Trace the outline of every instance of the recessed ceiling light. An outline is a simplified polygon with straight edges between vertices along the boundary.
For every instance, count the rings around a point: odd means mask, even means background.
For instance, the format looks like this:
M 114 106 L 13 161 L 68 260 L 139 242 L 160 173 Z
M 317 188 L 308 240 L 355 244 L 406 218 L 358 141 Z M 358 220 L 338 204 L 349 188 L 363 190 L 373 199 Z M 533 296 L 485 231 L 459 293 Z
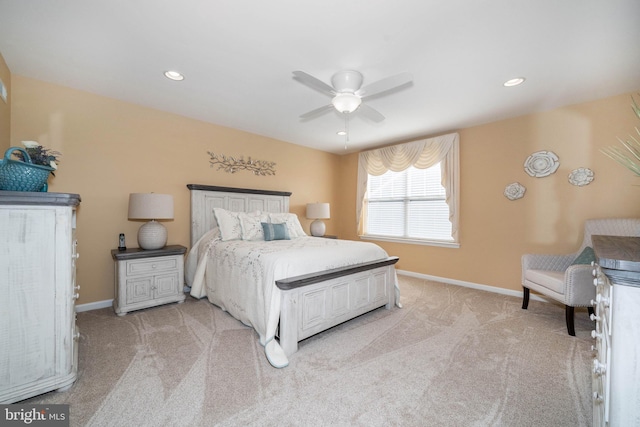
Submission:
M 343 136 L 346 135 L 346 131 L 342 130 L 337 132 L 336 131 L 337 135 Z
M 525 78 L 521 77 L 517 77 L 519 78 L 513 78 L 509 80 L 508 80 L 503 84 L 505 87 L 509 87 L 516 86 L 522 84 L 525 80 Z
M 180 73 L 176 71 L 170 71 L 172 70 L 164 72 L 164 75 L 168 78 L 172 80 L 179 81 L 184 80 L 184 76 Z

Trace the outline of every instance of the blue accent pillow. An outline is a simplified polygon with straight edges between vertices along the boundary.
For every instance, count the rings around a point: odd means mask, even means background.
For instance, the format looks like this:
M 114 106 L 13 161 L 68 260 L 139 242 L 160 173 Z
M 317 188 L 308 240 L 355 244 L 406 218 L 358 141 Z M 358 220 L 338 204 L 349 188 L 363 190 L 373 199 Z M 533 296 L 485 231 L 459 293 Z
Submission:
M 576 258 L 571 265 L 586 264 L 590 265 L 594 260 L 595 262 L 595 255 L 594 251 L 591 247 L 587 246 L 586 246 L 582 252 Z
M 263 229 L 265 241 L 280 240 L 290 240 L 290 237 L 286 223 L 266 223 L 262 222 L 261 224 Z

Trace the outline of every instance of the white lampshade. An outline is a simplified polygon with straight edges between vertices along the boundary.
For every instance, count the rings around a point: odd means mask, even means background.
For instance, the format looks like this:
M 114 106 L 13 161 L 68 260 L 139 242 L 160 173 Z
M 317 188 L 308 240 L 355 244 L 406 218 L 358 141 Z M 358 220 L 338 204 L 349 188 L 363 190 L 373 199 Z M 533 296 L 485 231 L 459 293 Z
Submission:
M 310 231 L 313 236 L 321 237 L 325 235 L 326 227 L 322 219 L 330 219 L 330 207 L 329 203 L 311 203 L 307 204 L 306 217 L 312 219 L 316 219 L 312 223 L 310 227 Z
M 307 204 L 306 217 L 310 219 L 330 219 L 330 203 L 311 203 Z
M 165 246 L 167 241 L 167 230 L 163 225 L 155 220 L 169 219 L 173 219 L 174 209 L 172 195 L 152 193 L 131 193 L 129 197 L 128 218 L 133 220 L 140 219 L 147 219 L 151 221 L 141 226 L 138 232 L 138 243 L 141 248 L 147 250 L 159 249 Z

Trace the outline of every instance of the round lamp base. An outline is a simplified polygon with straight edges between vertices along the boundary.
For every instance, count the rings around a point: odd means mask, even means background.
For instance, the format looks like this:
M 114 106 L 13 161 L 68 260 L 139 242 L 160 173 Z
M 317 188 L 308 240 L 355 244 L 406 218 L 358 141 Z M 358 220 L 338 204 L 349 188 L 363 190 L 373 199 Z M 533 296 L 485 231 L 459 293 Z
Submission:
M 153 220 L 141 226 L 138 232 L 137 236 L 139 247 L 146 250 L 153 250 L 162 248 L 166 245 L 167 239 L 167 229 L 160 223 Z
M 317 237 L 321 237 L 325 235 L 326 227 L 323 221 L 318 219 L 311 223 L 310 228 L 311 235 Z

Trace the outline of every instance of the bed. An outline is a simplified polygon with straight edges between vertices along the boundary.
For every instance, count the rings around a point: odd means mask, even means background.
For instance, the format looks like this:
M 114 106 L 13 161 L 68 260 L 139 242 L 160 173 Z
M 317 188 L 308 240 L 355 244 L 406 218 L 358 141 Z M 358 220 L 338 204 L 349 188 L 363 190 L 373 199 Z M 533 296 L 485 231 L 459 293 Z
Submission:
M 296 216 L 289 213 L 289 198 L 292 193 L 188 184 L 191 195 L 191 248 L 187 257 L 185 272 L 191 295 L 196 298 L 205 298 L 256 331 L 264 348 L 267 359 L 272 366 L 279 368 L 289 365 L 288 357 L 297 351 L 299 341 L 382 306 L 390 309 L 395 305 L 400 307 L 395 265 L 398 257 L 389 257 L 383 249 L 372 243 L 313 237 L 305 235 Z

